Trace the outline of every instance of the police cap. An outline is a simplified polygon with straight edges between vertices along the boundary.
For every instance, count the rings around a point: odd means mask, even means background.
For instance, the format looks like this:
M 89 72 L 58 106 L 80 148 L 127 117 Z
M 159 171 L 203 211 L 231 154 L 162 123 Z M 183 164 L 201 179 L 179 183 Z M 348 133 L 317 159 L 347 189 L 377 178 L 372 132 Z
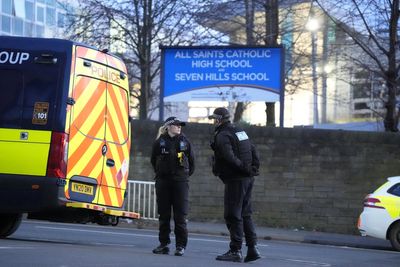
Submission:
M 172 125 L 181 126 L 185 126 L 186 124 L 187 123 L 183 122 L 176 117 L 170 117 L 166 119 L 164 123 L 164 126 Z
M 217 119 L 219 120 L 224 119 L 228 119 L 230 116 L 229 112 L 226 108 L 222 107 L 218 107 L 220 108 L 216 108 L 213 112 L 214 113 L 207 118 L 212 119 Z

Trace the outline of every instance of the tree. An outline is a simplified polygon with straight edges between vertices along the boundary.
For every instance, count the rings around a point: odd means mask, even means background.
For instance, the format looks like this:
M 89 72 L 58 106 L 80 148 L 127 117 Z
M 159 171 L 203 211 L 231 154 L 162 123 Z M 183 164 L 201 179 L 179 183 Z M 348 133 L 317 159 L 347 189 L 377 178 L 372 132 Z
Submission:
M 249 45 L 255 45 L 254 35 L 253 34 L 254 30 L 255 4 L 253 0 L 242 0 L 244 1 L 245 11 L 245 22 L 246 40 L 246 44 Z M 234 113 L 233 121 L 236 122 L 240 121 L 246 108 L 246 104 L 242 102 L 238 102 Z
M 400 0 L 369 0 L 365 1 L 357 0 L 338 0 L 334 1 L 324 0 L 316 0 L 316 2 L 334 24 L 349 36 L 355 48 L 347 50 L 353 52 L 346 55 L 356 66 L 362 70 L 366 70 L 383 80 L 385 83 L 385 88 L 387 97 L 384 99 L 386 112 L 384 118 L 385 131 L 398 132 L 398 123 L 399 113 L 397 96 L 399 92 L 400 68 L 400 63 L 398 54 L 399 50 L 399 4 Z M 360 53 L 354 53 L 354 49 L 360 50 Z
M 265 21 L 265 31 L 264 44 L 270 46 L 278 46 L 279 24 L 279 16 L 278 1 L 276 0 L 256 1 L 258 0 L 244 0 L 245 10 L 246 42 L 247 45 L 257 45 L 254 35 L 255 36 L 257 32 L 254 21 L 256 16 L 256 6 L 262 7 L 264 9 Z M 275 106 L 273 102 L 265 102 L 266 106 L 266 110 L 267 118 L 266 125 L 275 126 Z M 245 109 L 245 105 L 240 102 L 237 105 L 235 112 L 235 118 L 237 121 L 240 120 Z
M 230 1 L 211 1 L 207 7 L 210 10 L 219 10 L 217 12 L 210 14 L 206 11 L 202 14 L 207 14 L 202 17 L 202 24 L 214 29 L 223 34 L 219 36 L 221 43 L 228 36 L 229 40 L 228 44 L 234 45 L 236 44 L 257 45 L 263 44 L 272 45 L 276 45 L 276 38 L 278 35 L 278 27 L 271 27 L 272 24 L 278 26 L 278 22 L 275 20 L 278 13 L 278 6 L 276 0 L 269 0 L 265 1 L 259 0 L 234 0 Z M 240 120 L 249 103 L 237 102 L 233 118 L 234 123 Z M 272 23 L 265 26 L 261 31 L 266 30 L 260 37 L 260 30 L 256 21 L 260 19 L 260 11 L 264 8 L 265 10 L 265 22 Z M 270 110 L 271 103 L 266 104 L 269 115 L 266 119 L 274 118 L 271 113 Z M 275 41 L 271 41 L 271 38 L 275 38 Z M 276 31 L 273 33 L 270 31 Z M 268 124 L 274 124 L 274 122 Z M 270 33 L 273 35 L 268 35 Z
M 281 1 L 273 0 L 233 0 L 222 3 L 211 3 L 212 9 L 217 11 L 202 18 L 203 24 L 225 35 L 218 35 L 223 40 L 229 38 L 228 44 L 234 45 L 239 44 L 268 45 L 273 46 L 279 44 L 285 45 L 286 55 L 291 55 L 286 57 L 285 72 L 285 95 L 290 95 L 300 91 L 310 91 L 308 75 L 310 68 L 310 46 L 304 42 L 303 34 L 307 34 L 304 25 L 307 18 L 311 10 L 309 1 L 299 0 L 285 0 Z M 275 121 L 274 109 L 274 103 L 266 102 L 267 121 L 267 125 L 274 125 Z M 235 119 L 239 121 L 246 107 L 238 103 L 236 110 L 236 114 Z M 215 8 L 216 5 L 220 7 Z
M 69 30 L 70 38 L 76 40 L 102 47 L 110 48 L 110 50 L 119 54 L 127 65 L 131 84 L 138 84 L 139 92 L 133 91 L 133 95 L 138 98 L 139 114 L 139 119 L 147 119 L 152 111 L 158 108 L 160 59 L 159 45 L 171 46 L 176 45 L 190 45 L 205 39 L 195 23 L 194 16 L 201 5 L 188 0 L 87 0 L 79 3 L 69 14 Z
M 278 44 L 279 26 L 279 15 L 278 0 L 269 0 L 265 2 L 264 6 L 265 18 L 266 22 L 265 23 L 265 44 L 271 46 L 275 46 Z M 275 103 L 271 102 L 265 102 L 266 106 L 266 113 L 267 117 L 266 126 L 275 126 Z

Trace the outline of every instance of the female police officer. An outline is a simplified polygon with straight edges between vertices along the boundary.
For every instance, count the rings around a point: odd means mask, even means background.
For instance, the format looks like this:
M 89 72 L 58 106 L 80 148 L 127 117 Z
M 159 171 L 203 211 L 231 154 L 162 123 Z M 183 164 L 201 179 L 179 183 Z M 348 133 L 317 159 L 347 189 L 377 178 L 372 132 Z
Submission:
M 158 136 L 152 147 L 151 163 L 156 173 L 156 191 L 159 219 L 159 237 L 160 245 L 152 251 L 156 254 L 169 254 L 169 249 L 168 245 L 171 241 L 169 236 L 171 231 L 170 227 L 171 209 L 172 207 L 175 226 L 174 232 L 176 239 L 176 245 L 175 256 L 183 256 L 187 243 L 188 236 L 186 222 L 186 216 L 188 212 L 188 192 L 189 188 L 188 179 L 194 172 L 194 157 L 191 143 L 181 132 L 181 127 L 186 124 L 175 117 L 169 117 L 160 128 Z

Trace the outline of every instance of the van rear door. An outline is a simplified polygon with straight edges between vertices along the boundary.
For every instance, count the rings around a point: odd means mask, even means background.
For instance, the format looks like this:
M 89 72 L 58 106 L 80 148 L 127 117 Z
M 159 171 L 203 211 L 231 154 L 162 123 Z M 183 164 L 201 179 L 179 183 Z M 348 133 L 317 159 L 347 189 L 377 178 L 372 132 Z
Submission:
M 107 54 L 86 47 L 76 46 L 75 74 L 72 97 L 75 103 L 72 107 L 69 146 L 67 179 L 66 194 L 67 198 L 73 201 L 80 201 L 115 207 L 122 207 L 128 174 L 129 158 L 128 82 L 125 66 L 114 57 L 110 63 Z M 123 68 L 125 72 L 118 70 Z
M 95 74 L 105 68 L 106 62 L 105 54 L 89 48 L 80 46 L 75 46 L 75 64 L 74 83 L 72 91 L 72 97 L 75 102 L 71 109 L 71 119 L 69 141 L 68 160 L 66 194 L 67 198 L 74 201 L 79 201 L 91 203 L 96 203 L 96 196 L 101 179 L 104 160 L 105 148 L 105 143 L 104 139 L 105 131 L 106 93 L 106 81 L 102 79 Z
M 106 122 L 105 138 L 107 147 L 107 152 L 105 156 L 105 163 L 103 167 L 103 175 L 100 184 L 103 194 L 99 194 L 98 203 L 109 205 L 116 207 L 122 207 L 128 178 L 130 143 L 129 108 L 129 102 L 128 79 L 126 73 L 125 65 L 119 59 L 107 54 L 108 72 L 107 95 Z M 107 194 L 110 202 L 107 202 Z
M 7 174 L 45 176 L 46 171 L 52 131 L 55 126 L 55 110 L 58 103 L 57 97 L 61 96 L 61 89 L 60 74 L 64 70 L 65 54 L 48 51 L 38 50 L 30 51 L 22 48 L 18 50 L 18 43 L 11 48 L 1 46 L 7 44 L 0 44 L 0 89 L 1 93 L 0 102 L 0 173 Z M 43 55 L 49 55 L 59 60 L 48 64 L 42 64 Z

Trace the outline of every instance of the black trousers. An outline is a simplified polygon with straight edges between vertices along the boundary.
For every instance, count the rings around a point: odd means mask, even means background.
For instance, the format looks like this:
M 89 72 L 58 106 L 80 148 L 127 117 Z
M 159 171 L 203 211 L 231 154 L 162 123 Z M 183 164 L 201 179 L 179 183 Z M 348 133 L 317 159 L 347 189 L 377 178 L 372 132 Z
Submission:
M 170 236 L 171 228 L 170 224 L 171 216 L 171 211 L 173 211 L 173 217 L 175 226 L 174 230 L 176 241 L 176 247 L 180 246 L 186 248 L 188 237 L 186 218 L 188 212 L 189 200 L 188 202 L 189 189 L 189 185 L 188 181 L 175 181 L 171 179 L 157 179 L 155 184 L 159 217 L 159 238 L 160 244 L 171 244 Z
M 257 243 L 257 237 L 251 215 L 252 215 L 251 198 L 254 181 L 253 177 L 237 180 L 228 181 L 225 183 L 224 204 L 224 216 L 227 227 L 230 233 L 230 249 L 235 250 L 241 250 L 243 239 L 243 232 L 244 234 L 247 246 L 255 246 Z

